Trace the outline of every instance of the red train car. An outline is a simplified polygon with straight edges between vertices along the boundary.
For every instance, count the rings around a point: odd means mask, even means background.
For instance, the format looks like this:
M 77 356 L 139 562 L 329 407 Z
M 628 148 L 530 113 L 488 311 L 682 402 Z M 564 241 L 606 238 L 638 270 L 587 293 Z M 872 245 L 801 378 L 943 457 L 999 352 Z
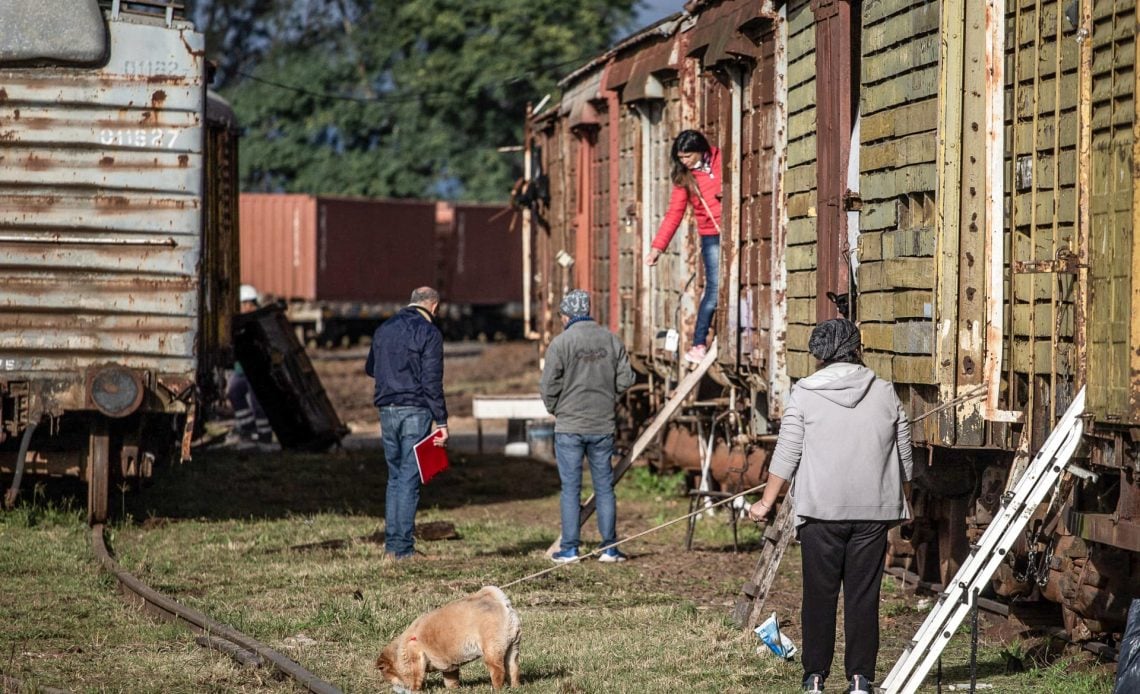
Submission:
M 405 304 L 412 289 L 424 285 L 439 287 L 444 299 L 441 314 L 442 326 L 450 338 L 521 334 L 521 243 L 519 233 L 510 231 L 511 216 L 500 206 L 413 200 L 364 199 L 300 194 L 246 194 L 240 196 L 242 282 L 254 285 L 266 299 L 285 301 L 288 317 L 304 341 L 333 345 L 350 343 L 370 336 L 377 325 Z

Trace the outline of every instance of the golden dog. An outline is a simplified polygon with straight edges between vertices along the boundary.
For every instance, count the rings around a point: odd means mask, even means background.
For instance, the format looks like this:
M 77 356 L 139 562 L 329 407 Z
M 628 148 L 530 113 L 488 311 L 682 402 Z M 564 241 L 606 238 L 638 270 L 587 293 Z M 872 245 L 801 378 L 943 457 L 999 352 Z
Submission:
M 404 687 L 414 691 L 422 690 L 427 672 L 441 671 L 447 689 L 459 687 L 459 667 L 482 656 L 490 675 L 493 688 L 500 690 L 508 673 L 511 686 L 519 686 L 520 621 L 508 598 L 498 587 L 486 586 L 476 593 L 450 603 L 418 618 L 402 633 L 385 647 L 375 663 L 385 680 L 399 688 Z

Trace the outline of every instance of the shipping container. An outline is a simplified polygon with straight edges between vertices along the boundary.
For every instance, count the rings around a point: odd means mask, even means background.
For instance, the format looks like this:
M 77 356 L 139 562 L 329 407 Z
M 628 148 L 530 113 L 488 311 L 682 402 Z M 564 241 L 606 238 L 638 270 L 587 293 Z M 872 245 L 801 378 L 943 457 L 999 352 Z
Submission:
M 521 232 L 510 230 L 515 216 L 506 206 L 449 203 L 432 201 L 349 198 L 295 194 L 248 194 L 241 194 L 242 281 L 255 287 L 265 300 L 283 301 L 303 342 L 342 345 L 367 339 L 381 322 L 405 305 L 414 288 L 431 285 L 442 293 L 440 322 L 447 338 L 521 337 L 522 261 Z

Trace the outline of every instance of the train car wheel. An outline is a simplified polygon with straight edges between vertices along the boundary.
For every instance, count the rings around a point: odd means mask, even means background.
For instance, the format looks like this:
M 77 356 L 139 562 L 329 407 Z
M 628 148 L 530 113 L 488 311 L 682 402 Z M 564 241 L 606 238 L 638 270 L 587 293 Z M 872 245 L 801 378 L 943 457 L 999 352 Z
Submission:
M 110 440 L 106 421 L 98 416 L 91 425 L 89 437 L 87 468 L 88 496 L 88 524 L 104 523 L 107 519 L 108 507 L 110 464 Z

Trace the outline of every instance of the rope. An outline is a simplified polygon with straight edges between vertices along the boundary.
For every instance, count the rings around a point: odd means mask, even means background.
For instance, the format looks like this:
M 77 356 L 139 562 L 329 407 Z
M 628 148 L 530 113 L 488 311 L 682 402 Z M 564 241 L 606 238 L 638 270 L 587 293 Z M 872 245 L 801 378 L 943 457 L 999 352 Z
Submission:
M 577 557 L 570 561 L 550 567 L 499 586 L 504 589 L 535 578 L 545 575 L 565 566 L 574 564 L 599 554 L 610 547 L 616 547 L 627 542 L 657 531 L 674 524 L 688 519 L 705 511 L 727 503 L 747 494 L 751 494 L 764 488 L 766 483 L 738 493 L 712 504 L 619 541 L 605 548 L 598 548 L 587 554 Z M 926 412 L 912 420 L 912 425 L 938 412 L 955 406 L 984 394 L 988 386 L 983 384 L 945 403 Z
M 757 492 L 765 487 L 767 483 L 764 483 L 721 500 L 709 506 L 704 507 L 614 543 L 604 548 L 598 548 L 591 552 L 564 563 L 558 564 L 538 572 L 520 578 L 500 586 L 501 590 L 529 580 L 547 574 L 568 565 L 574 564 L 598 554 L 608 549 L 657 531 L 681 521 L 686 520 L 707 510 L 727 503 L 747 494 Z
M 982 384 L 967 392 L 934 408 L 911 420 L 912 425 L 940 411 L 953 407 L 982 395 L 986 392 L 987 385 Z

